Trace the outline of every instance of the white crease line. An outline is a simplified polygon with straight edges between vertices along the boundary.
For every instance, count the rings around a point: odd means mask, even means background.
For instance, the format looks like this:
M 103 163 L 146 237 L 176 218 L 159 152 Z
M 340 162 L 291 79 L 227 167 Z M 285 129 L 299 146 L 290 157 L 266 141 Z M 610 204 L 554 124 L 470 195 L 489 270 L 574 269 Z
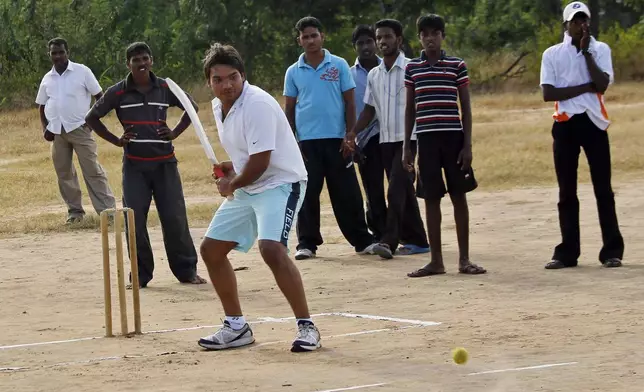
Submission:
M 435 326 L 442 323 L 388 317 L 386 316 L 381 316 L 340 312 L 332 312 L 328 313 L 322 313 L 311 315 L 312 318 L 318 317 L 333 316 L 352 318 L 361 318 L 373 320 L 389 321 L 420 326 Z M 98 336 L 63 340 L 31 343 L 10 345 L 0 346 L 0 351 L 5 350 L 59 344 L 70 343 L 93 340 L 104 339 L 104 336 Z M 210 329 L 221 328 L 221 325 L 209 325 L 192 327 L 169 329 L 150 331 L 143 332 L 143 335 L 167 333 L 188 331 L 204 329 Z M 282 323 L 295 320 L 295 317 L 274 318 L 270 317 L 261 317 L 256 321 L 250 321 L 249 324 L 278 323 Z
M 103 337 L 88 337 L 86 338 L 79 338 L 75 339 L 63 340 L 44 342 L 21 344 L 2 346 L 0 346 L 0 350 L 5 350 L 17 348 L 24 348 L 36 346 L 47 345 L 66 343 L 85 341 L 105 338 Z
M 333 315 L 351 318 L 362 318 L 374 320 L 389 321 L 407 324 L 412 324 L 422 326 L 436 326 L 442 324 L 438 322 L 431 322 L 418 320 L 414 320 L 381 316 L 363 314 L 345 313 L 335 312 L 328 315 Z
M 104 336 L 98 336 L 96 337 L 91 337 L 62 340 L 42 342 L 12 345 L 0 346 L 0 351 L 5 350 L 19 348 L 25 348 L 37 346 L 60 344 L 102 339 L 107 338 Z M 143 335 L 175 332 L 179 332 L 215 328 L 219 328 L 223 325 L 219 324 L 220 325 L 208 325 L 192 327 L 170 329 L 149 331 L 143 332 Z M 276 319 L 268 318 L 264 321 L 261 317 L 259 321 L 250 321 L 249 324 L 261 324 L 271 322 L 285 322 L 291 318 L 274 318 Z
M 313 391 L 316 392 L 336 392 L 354 390 L 382 386 L 390 384 L 388 383 L 380 383 L 376 384 L 362 385 L 343 388 L 325 390 L 321 391 Z
M 531 370 L 548 368 L 555 367 L 566 366 L 578 364 L 578 362 L 569 362 L 565 363 L 560 363 L 540 365 L 535 366 L 515 368 L 486 371 L 467 374 L 469 376 L 500 373 L 514 371 L 518 371 Z
M 0 372 L 12 372 L 24 370 L 28 370 L 30 368 L 24 367 L 8 367 L 4 368 L 0 368 Z
M 407 329 L 412 328 L 416 328 L 419 326 L 404 326 L 406 327 L 395 328 L 391 328 L 379 329 L 363 331 L 334 335 L 326 336 L 322 336 L 322 339 L 329 339 L 343 337 L 357 336 L 362 335 L 373 334 L 383 332 L 394 331 L 398 331 Z M 281 340 L 283 341 L 279 341 L 267 342 L 263 343 L 252 346 L 251 348 L 257 348 L 265 346 L 277 344 L 291 342 L 286 340 Z
M 5 372 L 10 373 L 12 372 L 51 368 L 74 365 L 94 363 L 126 359 L 149 358 L 187 353 L 195 353 L 200 351 L 184 351 L 182 352 L 166 352 L 150 355 L 129 355 L 102 357 L 84 360 L 63 362 L 47 365 L 42 365 L 35 367 L 21 367 L 17 366 L 11 367 L 0 367 L 0 373 Z M 381 332 L 396 331 L 413 328 L 417 328 L 422 327 L 414 325 L 397 328 L 392 328 L 373 330 L 355 332 L 328 336 L 322 339 L 329 339 L 369 334 L 373 334 Z M 252 349 L 264 346 L 291 342 L 289 341 L 284 340 L 280 341 L 272 341 L 250 346 L 246 349 Z
M 12 372 L 29 370 L 44 369 L 67 366 L 74 365 L 96 363 L 107 361 L 113 361 L 125 359 L 148 358 L 169 355 L 175 355 L 181 353 L 187 353 L 188 351 L 184 352 L 166 352 L 153 355 L 131 355 L 115 356 L 101 357 L 84 360 L 64 362 L 56 363 L 48 365 L 42 365 L 35 367 L 6 367 L 0 368 L 0 372 Z

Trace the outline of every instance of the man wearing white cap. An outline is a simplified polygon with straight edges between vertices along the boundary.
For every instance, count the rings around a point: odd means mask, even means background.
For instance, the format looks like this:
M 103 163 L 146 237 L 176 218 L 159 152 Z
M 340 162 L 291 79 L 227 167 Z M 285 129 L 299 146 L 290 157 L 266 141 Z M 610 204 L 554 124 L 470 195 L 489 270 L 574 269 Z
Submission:
M 619 229 L 611 180 L 611 162 L 609 141 L 607 131 L 610 124 L 603 96 L 608 87 L 614 80 L 610 47 L 592 37 L 589 30 L 590 10 L 583 2 L 572 2 L 566 6 L 563 12 L 563 22 L 566 28 L 563 42 L 548 48 L 543 54 L 541 68 L 541 83 L 544 101 L 555 102 L 554 123 L 552 127 L 554 160 L 559 189 L 559 199 L 558 208 L 562 242 L 556 247 L 551 261 L 546 265 L 545 269 L 557 269 L 577 266 L 580 250 L 579 201 L 577 197 L 577 173 L 580 150 L 583 148 L 589 164 L 597 205 L 602 234 L 603 246 L 599 254 L 599 260 L 604 267 L 621 267 L 624 248 L 623 238 Z

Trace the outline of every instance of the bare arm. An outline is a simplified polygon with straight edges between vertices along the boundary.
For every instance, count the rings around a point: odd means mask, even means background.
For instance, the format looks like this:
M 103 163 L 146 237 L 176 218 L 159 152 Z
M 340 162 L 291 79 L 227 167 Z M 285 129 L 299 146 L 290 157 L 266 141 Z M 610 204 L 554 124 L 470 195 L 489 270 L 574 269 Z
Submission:
M 173 130 L 174 138 L 178 137 L 180 135 L 190 126 L 191 122 L 191 120 L 187 112 L 184 112 L 180 119 L 179 123 L 177 124 Z
M 412 172 L 414 171 L 414 161 L 411 146 L 411 138 L 416 120 L 415 88 L 416 87 L 411 86 L 406 86 L 406 93 L 405 120 L 404 124 L 405 126 L 405 133 L 403 147 L 403 166 L 407 171 Z
M 464 134 L 464 146 L 467 147 L 467 146 L 471 147 L 472 143 L 472 120 L 471 101 L 469 89 L 468 85 L 465 85 L 458 88 L 459 99 L 461 106 L 462 122 Z
M 191 120 L 188 113 L 184 109 L 184 112 L 181 117 L 179 123 L 175 127 L 172 132 L 175 138 L 182 134 L 191 124 Z M 198 113 L 199 109 L 198 105 L 194 99 L 190 95 L 186 94 L 192 106 L 196 113 Z
M 191 123 L 190 117 L 184 106 L 172 92 L 169 101 L 170 106 L 180 108 L 184 111 L 179 121 L 173 130 L 170 130 L 164 119 L 158 119 L 161 124 L 157 131 L 159 137 L 165 140 L 174 140 L 184 132 L 188 128 Z M 196 113 L 199 109 L 198 106 L 191 96 L 186 93 L 189 101 Z
M 405 135 L 404 146 L 409 146 L 410 144 L 413 129 L 415 124 L 416 118 L 415 92 L 415 88 L 407 86 L 406 89 L 406 96 L 405 119 Z
M 241 173 L 236 175 L 230 182 L 233 191 L 236 189 L 242 188 L 251 184 L 258 180 L 268 167 L 269 165 L 272 151 L 264 151 L 250 156 L 248 161 L 244 167 Z
M 295 120 L 295 110 L 297 99 L 294 97 L 290 97 L 286 96 L 285 99 L 285 113 L 292 130 L 295 135 L 297 141 L 297 134 Z
M 43 128 L 43 133 L 45 132 L 48 125 L 48 121 L 45 114 L 45 107 L 44 105 L 40 105 L 39 107 L 39 111 L 41 123 Z
M 570 99 L 586 93 L 593 93 L 597 91 L 592 83 L 585 84 L 576 86 L 557 88 L 552 85 L 546 84 L 542 85 L 543 99 L 545 102 L 562 101 Z
M 348 129 L 351 129 L 353 133 L 358 134 L 365 130 L 373 120 L 376 114 L 374 107 L 368 104 L 365 104 L 364 108 L 359 117 L 354 127 Z
M 594 92 L 598 92 L 602 94 L 606 91 L 610 82 L 610 77 L 600 69 L 595 60 L 594 56 L 588 51 L 591 41 L 591 37 L 589 25 L 586 23 L 582 25 L 583 33 L 583 37 L 581 38 L 580 45 L 592 82 L 594 85 Z
M 585 53 L 584 55 L 586 62 L 587 67 L 589 71 L 591 78 L 595 87 L 594 91 L 604 94 L 607 89 L 609 85 L 610 79 L 609 75 L 601 70 L 590 53 Z
M 110 132 L 107 128 L 102 122 L 99 117 L 94 114 L 90 111 L 87 115 L 85 119 L 87 125 L 94 130 L 97 135 L 114 145 L 120 147 L 122 146 L 120 139 L 117 136 Z
M 354 97 L 354 90 L 353 88 L 344 92 L 343 95 L 345 106 L 345 113 L 346 129 L 346 133 L 353 129 L 356 123 L 356 111 Z
M 460 164 L 463 171 L 467 171 L 471 168 L 472 158 L 472 122 L 471 101 L 469 89 L 469 86 L 466 84 L 458 87 L 458 93 L 461 106 L 462 123 L 464 135 L 463 147 L 462 147 L 457 163 Z

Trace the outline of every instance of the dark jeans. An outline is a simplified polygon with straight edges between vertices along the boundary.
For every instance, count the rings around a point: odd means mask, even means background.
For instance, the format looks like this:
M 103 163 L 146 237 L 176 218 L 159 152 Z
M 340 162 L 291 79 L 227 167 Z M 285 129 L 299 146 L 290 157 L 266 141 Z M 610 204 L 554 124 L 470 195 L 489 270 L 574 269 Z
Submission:
M 562 242 L 555 248 L 553 258 L 559 260 L 567 265 L 576 265 L 580 254 L 579 202 L 577 195 L 577 174 L 580 149 L 583 148 L 588 162 L 597 205 L 603 243 L 599 256 L 599 261 L 603 263 L 607 260 L 613 258 L 623 258 L 624 242 L 620 232 L 617 218 L 613 191 L 611 185 L 611 162 L 609 140 L 607 132 L 597 127 L 586 114 L 575 115 L 567 122 L 555 122 L 552 128 L 554 160 L 559 190 L 559 197 L 558 208 Z
M 369 233 L 366 222 L 362 196 L 353 163 L 350 159 L 344 159 L 340 150 L 342 139 L 318 139 L 299 142 L 305 158 L 305 163 L 308 174 L 308 182 L 305 197 L 298 216 L 297 226 L 298 244 L 297 249 L 308 249 L 315 252 L 323 242 L 320 230 L 320 195 L 326 178 L 328 192 L 335 217 L 341 231 L 349 243 L 359 252 L 374 242 L 373 236 Z
M 140 285 L 145 286 L 153 278 L 154 260 L 147 229 L 147 220 L 152 198 L 154 199 L 162 228 L 164 244 L 169 265 L 174 276 L 181 282 L 188 282 L 196 276 L 197 260 L 197 253 L 189 229 L 185 204 L 181 181 L 176 162 L 158 163 L 145 168 L 135 167 L 126 159 L 123 165 L 123 205 L 134 209 L 135 221 L 137 253 Z
M 366 202 L 367 209 L 366 214 L 367 226 L 377 240 L 381 239 L 385 231 L 387 223 L 387 206 L 385 198 L 384 183 L 384 178 L 385 170 L 382 160 L 379 139 L 377 134 L 372 137 L 361 151 L 361 158 L 358 165 L 364 190 L 366 195 Z
M 380 145 L 382 157 L 388 180 L 387 200 L 388 202 L 386 231 L 380 242 L 387 243 L 392 251 L 396 250 L 400 242 L 425 248 L 429 247 L 426 233 L 416 197 L 414 186 L 414 174 L 405 170 L 402 164 L 403 141 L 392 143 L 384 143 Z M 412 141 L 411 147 L 414 161 L 416 154 L 416 142 Z

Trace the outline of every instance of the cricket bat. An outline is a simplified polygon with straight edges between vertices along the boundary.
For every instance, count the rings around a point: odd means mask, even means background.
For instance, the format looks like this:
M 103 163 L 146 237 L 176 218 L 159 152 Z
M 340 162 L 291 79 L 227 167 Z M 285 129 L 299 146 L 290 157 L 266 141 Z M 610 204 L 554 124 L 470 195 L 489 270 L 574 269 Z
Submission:
M 220 164 L 216 157 L 214 151 L 201 122 L 190 100 L 183 90 L 170 78 L 165 78 L 169 88 L 178 99 L 189 116 L 194 129 L 208 158 L 213 165 Z M 217 178 L 221 178 L 225 176 L 223 172 L 220 168 L 213 169 L 214 173 Z M 232 195 L 226 197 L 230 200 L 234 199 Z

